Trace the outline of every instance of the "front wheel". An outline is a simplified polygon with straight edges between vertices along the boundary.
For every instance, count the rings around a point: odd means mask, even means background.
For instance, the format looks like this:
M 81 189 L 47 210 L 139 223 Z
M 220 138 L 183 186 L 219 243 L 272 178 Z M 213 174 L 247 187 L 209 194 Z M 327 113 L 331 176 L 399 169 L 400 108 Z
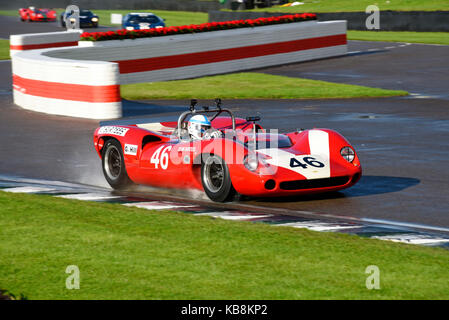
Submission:
M 123 189 L 132 185 L 132 181 L 128 177 L 125 166 L 124 157 L 121 145 L 118 140 L 112 139 L 108 140 L 103 148 L 102 155 L 102 162 L 103 172 L 106 179 L 113 189 Z
M 201 174 L 202 184 L 206 194 L 212 200 L 218 202 L 223 202 L 232 200 L 236 192 L 232 185 L 229 170 L 226 164 L 223 159 L 215 155 L 211 155 L 206 157 L 203 161 L 201 169 Z

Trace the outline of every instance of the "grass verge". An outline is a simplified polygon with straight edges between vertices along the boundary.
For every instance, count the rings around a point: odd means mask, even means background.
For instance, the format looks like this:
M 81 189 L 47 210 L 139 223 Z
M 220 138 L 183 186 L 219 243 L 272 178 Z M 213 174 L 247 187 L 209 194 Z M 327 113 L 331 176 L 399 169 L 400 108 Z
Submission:
M 349 40 L 379 41 L 394 42 L 424 43 L 425 44 L 436 44 L 449 45 L 449 32 L 418 32 L 398 31 L 400 32 L 392 31 L 363 31 L 347 30 L 347 36 Z
M 236 222 L 165 211 L 155 212 L 113 204 L 75 201 L 40 195 L 12 194 L 0 192 L 0 288 L 31 299 L 448 299 L 449 253 L 446 249 L 422 247 L 361 238 L 344 234 L 324 233 L 244 222 Z M 80 271 L 80 290 L 66 290 L 65 285 L 68 276 L 65 272 L 67 265 L 77 265 Z M 368 275 L 364 273 L 368 265 L 377 265 L 380 270 L 380 290 L 368 290 L 365 285 Z
M 375 4 L 381 10 L 412 11 L 426 11 L 449 10 L 449 4 L 447 0 L 434 0 L 430 1 L 412 0 L 393 0 L 389 1 L 383 0 L 374 2 L 370 0 L 323 0 L 319 1 L 313 0 L 301 0 L 305 4 L 291 7 L 284 7 L 278 6 L 267 8 L 254 9 L 253 11 L 282 12 L 291 13 L 302 12 L 351 12 L 355 11 L 364 12 L 367 6 Z
M 133 100 L 156 99 L 187 99 L 193 97 L 200 99 L 211 99 L 218 97 L 229 99 L 307 99 L 342 98 L 379 97 L 408 95 L 406 91 L 389 90 L 352 85 L 333 83 L 329 82 L 256 73 L 237 73 L 233 74 L 205 77 L 196 79 L 122 85 L 121 94 L 123 98 Z
M 6 40 L 0 39 L 0 60 L 6 60 L 10 59 L 10 49 L 9 40 Z

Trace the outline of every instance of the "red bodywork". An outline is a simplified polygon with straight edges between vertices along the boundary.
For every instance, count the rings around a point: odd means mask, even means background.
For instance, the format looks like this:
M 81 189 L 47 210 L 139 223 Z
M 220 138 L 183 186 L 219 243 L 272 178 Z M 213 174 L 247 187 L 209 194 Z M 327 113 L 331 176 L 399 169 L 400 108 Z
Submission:
M 56 17 L 57 17 L 56 11 L 50 9 L 40 8 L 20 8 L 19 11 L 20 19 L 23 21 L 56 21 Z
M 329 129 L 315 129 L 283 134 L 282 138 L 290 141 L 290 147 L 258 149 L 257 153 L 261 159 L 256 171 L 251 171 L 243 164 L 245 157 L 253 152 L 243 143 L 253 136 L 253 123 L 236 117 L 236 139 L 225 138 L 196 141 L 182 141 L 171 135 L 177 122 L 163 122 L 155 124 L 99 127 L 94 134 L 94 146 L 100 157 L 102 156 L 102 149 L 108 139 L 117 139 L 121 144 L 124 155 L 127 174 L 134 183 L 169 188 L 190 188 L 203 190 L 201 179 L 201 153 L 220 155 L 228 166 L 233 187 L 238 193 L 249 196 L 282 196 L 333 191 L 350 187 L 361 178 L 361 166 L 356 153 L 353 161 L 349 162 L 341 156 L 340 151 L 343 147 L 349 146 L 354 150 L 347 140 L 337 132 Z M 232 123 L 230 118 L 218 117 L 212 121 L 212 126 L 224 132 L 229 131 Z M 260 133 L 261 138 L 270 139 L 268 134 Z M 280 155 L 269 155 L 279 149 Z M 259 132 L 265 132 L 258 124 Z M 324 154 L 313 153 L 318 150 Z M 307 166 L 303 160 L 309 161 Z M 312 165 L 324 166 L 318 168 Z M 293 168 L 288 165 L 294 164 Z

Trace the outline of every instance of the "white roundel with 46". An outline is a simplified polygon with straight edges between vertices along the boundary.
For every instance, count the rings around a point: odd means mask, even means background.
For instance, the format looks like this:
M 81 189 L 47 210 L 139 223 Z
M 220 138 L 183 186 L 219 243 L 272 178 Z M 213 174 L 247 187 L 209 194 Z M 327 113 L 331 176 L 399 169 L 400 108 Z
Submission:
M 275 148 L 269 149 L 261 149 L 256 151 L 270 157 L 265 161 L 271 165 L 284 168 L 298 173 L 302 175 L 307 179 L 330 178 L 330 167 L 329 160 L 330 156 L 329 145 L 329 136 L 327 132 L 320 130 L 310 130 L 308 133 L 310 152 L 310 154 L 296 155 L 290 152 L 280 149 Z

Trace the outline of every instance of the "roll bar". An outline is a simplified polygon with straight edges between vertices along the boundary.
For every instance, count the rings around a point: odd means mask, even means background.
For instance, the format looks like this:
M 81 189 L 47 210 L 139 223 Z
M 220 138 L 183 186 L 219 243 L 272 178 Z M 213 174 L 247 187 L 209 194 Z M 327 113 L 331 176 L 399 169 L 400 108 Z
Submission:
M 204 110 L 196 110 L 194 106 L 198 103 L 196 99 L 192 99 L 190 106 L 189 111 L 183 112 L 178 119 L 177 130 L 178 138 L 181 139 L 181 130 L 183 121 L 187 118 L 188 115 L 204 114 L 211 113 L 216 113 L 210 121 L 212 121 L 216 118 L 223 113 L 227 113 L 230 115 L 232 122 L 232 128 L 234 136 L 236 135 L 235 128 L 236 130 L 235 116 L 230 110 L 221 108 L 221 99 L 215 99 L 216 105 L 216 109 L 209 109 L 209 107 L 203 107 Z

